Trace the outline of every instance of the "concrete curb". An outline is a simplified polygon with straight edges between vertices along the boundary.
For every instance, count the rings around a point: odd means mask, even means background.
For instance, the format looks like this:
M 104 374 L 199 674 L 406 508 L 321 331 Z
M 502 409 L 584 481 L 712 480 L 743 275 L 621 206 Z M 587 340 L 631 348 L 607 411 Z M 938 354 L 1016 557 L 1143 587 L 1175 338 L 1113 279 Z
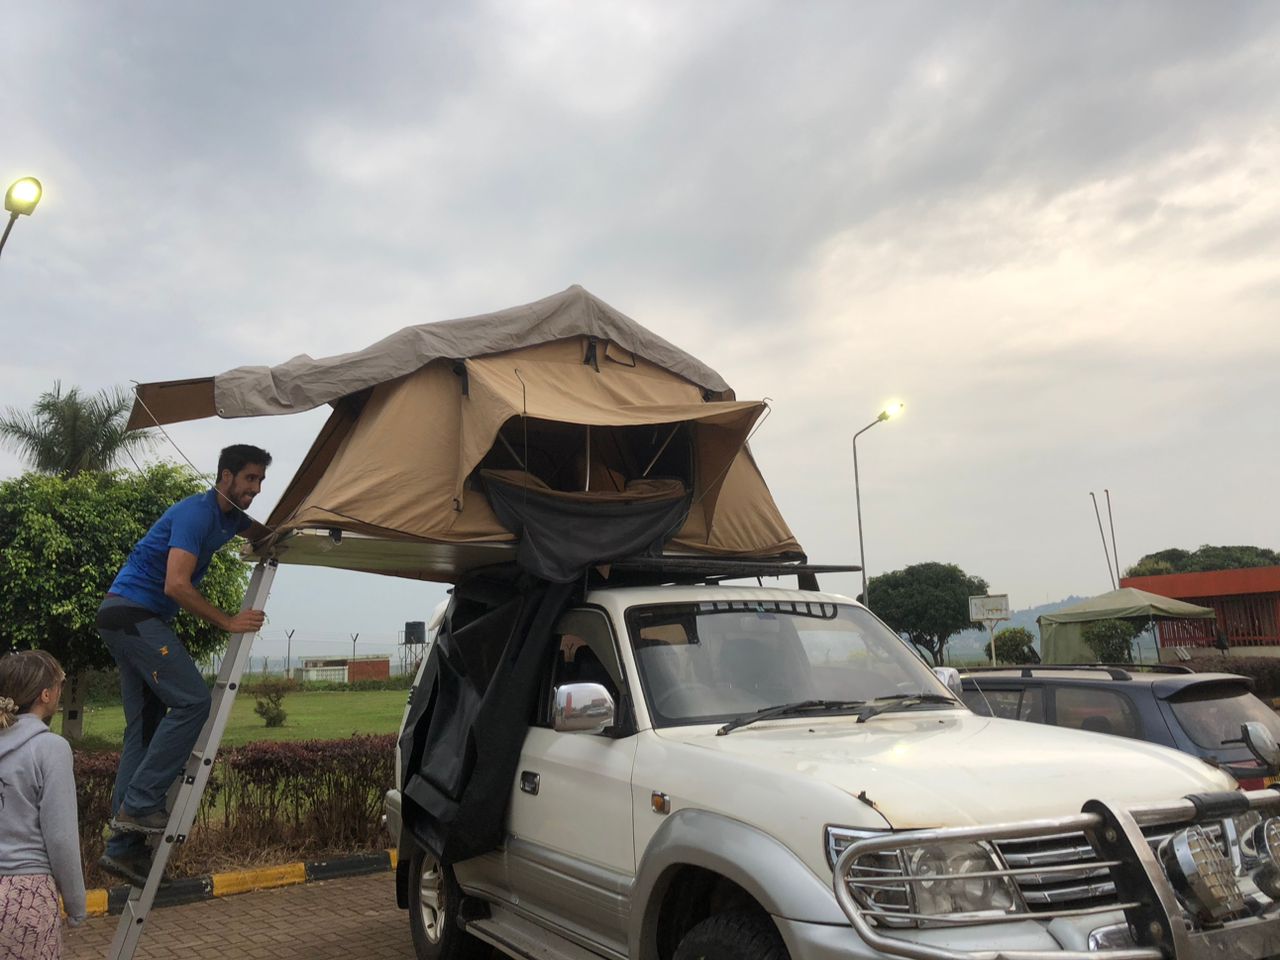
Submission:
M 311 882 L 394 870 L 397 865 L 397 853 L 394 849 L 319 861 L 299 862 L 250 870 L 229 872 L 174 880 L 157 891 L 153 907 L 173 906 L 220 897 Z M 133 887 L 122 885 L 109 888 L 99 888 L 87 891 L 87 916 L 120 915 Z

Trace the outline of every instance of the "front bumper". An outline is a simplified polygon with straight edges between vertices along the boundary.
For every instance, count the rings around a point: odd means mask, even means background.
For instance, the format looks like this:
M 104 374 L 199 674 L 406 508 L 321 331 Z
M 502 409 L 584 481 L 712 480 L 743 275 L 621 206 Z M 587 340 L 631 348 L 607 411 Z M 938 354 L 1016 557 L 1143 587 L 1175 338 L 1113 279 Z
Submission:
M 1051 925 L 1028 921 L 1016 924 L 975 926 L 957 930 L 936 930 L 910 931 L 899 934 L 914 950 L 958 952 L 965 956 L 1004 954 L 1009 951 L 1037 954 L 1042 957 L 1060 960 L 1069 950 L 1086 944 L 1093 930 L 1124 922 L 1123 914 L 1117 912 L 1109 916 L 1099 916 L 1086 921 L 1058 921 Z M 886 960 L 889 954 L 862 940 L 847 927 L 788 920 L 774 917 L 792 960 Z M 1102 958 L 1103 954 L 1091 953 L 1090 957 Z
M 1076 816 L 991 826 L 911 831 L 857 840 L 837 860 L 833 876 L 834 892 L 856 935 L 872 951 L 865 956 L 909 958 L 913 960 L 1212 960 L 1264 960 L 1280 956 L 1280 902 L 1263 898 L 1244 876 L 1237 880 L 1248 907 L 1221 923 L 1206 925 L 1195 920 L 1186 898 L 1178 894 L 1141 828 L 1174 825 L 1180 829 L 1255 809 L 1263 816 L 1280 815 L 1280 792 L 1266 790 L 1190 798 L 1172 803 L 1124 808 L 1093 800 Z M 868 884 L 936 882 L 938 878 L 868 881 L 855 865 L 861 857 L 889 854 L 945 843 L 980 843 L 1046 837 L 1079 831 L 1087 840 L 1114 883 L 1117 901 L 1109 906 L 1030 913 L 1024 908 L 1003 914 L 949 914 L 883 913 L 854 892 Z M 1045 943 L 1017 942 L 1028 921 L 1045 932 Z M 1014 878 L 1047 870 L 1043 867 L 1005 868 L 987 874 Z M 1089 944 L 1089 934 L 1106 929 L 1111 935 L 1101 944 Z M 864 956 L 859 952 L 826 954 L 819 952 L 812 956 Z

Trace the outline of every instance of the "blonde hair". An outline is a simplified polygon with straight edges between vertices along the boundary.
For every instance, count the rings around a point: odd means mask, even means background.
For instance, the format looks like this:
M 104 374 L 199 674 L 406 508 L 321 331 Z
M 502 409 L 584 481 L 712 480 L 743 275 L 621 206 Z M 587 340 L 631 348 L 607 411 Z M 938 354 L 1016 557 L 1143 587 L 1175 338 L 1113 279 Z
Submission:
M 29 711 L 44 690 L 54 687 L 65 679 L 65 672 L 57 660 L 45 651 L 31 650 L 0 656 L 0 731 L 14 724 L 18 715 Z

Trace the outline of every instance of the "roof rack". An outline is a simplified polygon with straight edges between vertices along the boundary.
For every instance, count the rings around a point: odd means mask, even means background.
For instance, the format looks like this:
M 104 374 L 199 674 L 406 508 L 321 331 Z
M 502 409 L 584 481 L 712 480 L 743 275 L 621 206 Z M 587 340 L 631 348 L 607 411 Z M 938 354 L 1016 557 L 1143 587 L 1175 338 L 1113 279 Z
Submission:
M 690 557 L 635 557 L 617 561 L 609 565 L 607 583 L 611 585 L 632 584 L 715 584 L 726 580 L 769 577 L 797 576 L 800 589 L 818 590 L 817 574 L 860 572 L 861 566 L 849 564 L 812 564 L 802 561 L 772 560 L 750 560 Z
M 1185 666 L 1163 664 L 1115 664 L 1097 663 L 1095 664 L 1048 664 L 969 668 L 960 672 L 967 675 L 979 672 L 1018 672 L 1024 678 L 1032 678 L 1037 671 L 1083 671 L 1106 672 L 1112 680 L 1125 681 L 1133 679 L 1132 672 L 1166 673 L 1173 674 L 1189 674 L 1195 672 Z

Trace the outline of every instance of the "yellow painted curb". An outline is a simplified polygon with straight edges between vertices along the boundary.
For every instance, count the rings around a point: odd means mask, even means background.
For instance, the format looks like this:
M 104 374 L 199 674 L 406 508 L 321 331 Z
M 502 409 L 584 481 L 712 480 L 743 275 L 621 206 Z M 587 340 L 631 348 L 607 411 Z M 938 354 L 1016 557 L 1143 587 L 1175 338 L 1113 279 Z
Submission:
M 277 867 L 262 868 L 256 870 L 222 873 L 211 876 L 213 897 L 221 897 L 250 891 L 306 883 L 306 872 L 304 863 L 294 863 Z
M 220 897 L 305 883 L 309 882 L 306 864 L 302 862 L 244 871 L 233 871 L 208 876 L 208 897 Z M 92 917 L 104 916 L 110 914 L 110 890 L 103 888 L 96 888 L 86 891 L 86 915 Z M 395 870 L 398 864 L 398 850 L 386 849 L 391 869 Z M 184 878 L 184 880 L 199 880 L 203 878 Z

